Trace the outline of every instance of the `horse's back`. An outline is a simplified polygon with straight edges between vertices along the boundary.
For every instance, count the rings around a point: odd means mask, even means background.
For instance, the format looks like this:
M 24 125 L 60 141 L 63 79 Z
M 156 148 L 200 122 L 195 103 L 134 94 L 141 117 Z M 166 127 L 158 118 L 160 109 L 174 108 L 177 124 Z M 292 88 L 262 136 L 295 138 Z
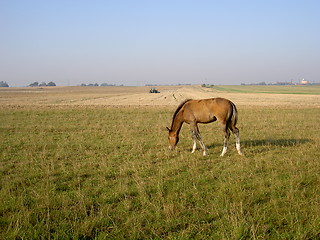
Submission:
M 216 120 L 217 119 L 220 121 L 224 121 L 228 116 L 232 107 L 232 103 L 228 100 L 224 98 L 209 98 L 211 99 L 191 100 L 189 101 L 185 104 L 184 109 L 186 117 L 187 118 L 189 118 L 192 122 L 194 118 L 197 122 L 204 123 L 208 123 Z

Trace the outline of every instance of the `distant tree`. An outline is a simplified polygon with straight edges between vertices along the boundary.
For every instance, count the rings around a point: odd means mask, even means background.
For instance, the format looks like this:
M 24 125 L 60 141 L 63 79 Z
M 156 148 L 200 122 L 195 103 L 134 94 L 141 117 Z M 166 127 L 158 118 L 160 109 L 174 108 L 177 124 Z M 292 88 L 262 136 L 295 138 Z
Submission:
M 114 84 L 102 83 L 100 86 L 117 86 Z
M 50 82 L 46 85 L 49 86 L 56 86 L 56 84 L 54 82 Z
M 40 87 L 45 86 L 46 86 L 48 85 L 44 82 L 40 83 L 42 84 L 39 84 Z
M 9 87 L 9 85 L 5 82 L 1 81 L 0 83 L 0 87 Z
M 97 83 L 93 83 L 95 84 L 91 83 L 87 84 L 82 83 L 81 86 L 87 86 L 91 87 L 95 86 L 99 86 L 99 84 Z
M 35 87 L 39 86 L 39 83 L 38 82 L 34 82 L 29 85 L 31 87 Z

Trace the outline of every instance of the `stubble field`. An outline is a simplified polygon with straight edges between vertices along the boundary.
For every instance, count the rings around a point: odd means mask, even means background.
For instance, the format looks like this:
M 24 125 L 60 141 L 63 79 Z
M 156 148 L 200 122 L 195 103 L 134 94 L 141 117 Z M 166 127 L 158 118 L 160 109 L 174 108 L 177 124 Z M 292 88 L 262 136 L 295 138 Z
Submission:
M 89 87 L 21 88 L 0 89 L 0 121 L 0 239 L 208 239 L 320 239 L 320 233 L 320 129 L 319 125 L 320 111 L 320 88 L 315 86 L 297 86 L 283 94 L 269 88 L 264 92 L 244 86 L 240 89 L 232 87 L 202 88 L 198 86 L 160 86 L 160 94 L 148 94 L 148 87 Z M 170 126 L 173 112 L 179 103 L 187 98 L 205 98 L 209 97 L 226 97 L 236 104 L 239 111 L 239 126 L 244 156 L 239 156 L 235 150 L 234 137 L 230 138 L 229 150 L 224 157 L 219 157 L 222 149 L 223 134 L 218 123 L 199 126 L 204 142 L 208 148 L 208 156 L 203 157 L 200 149 L 191 155 L 192 143 L 188 126 L 183 126 L 177 151 L 168 151 L 166 126 Z

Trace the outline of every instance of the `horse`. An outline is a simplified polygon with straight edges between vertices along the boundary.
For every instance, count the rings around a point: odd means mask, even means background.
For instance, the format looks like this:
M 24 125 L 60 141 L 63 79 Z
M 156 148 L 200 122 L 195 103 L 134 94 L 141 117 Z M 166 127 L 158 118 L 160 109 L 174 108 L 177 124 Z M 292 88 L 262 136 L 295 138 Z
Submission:
M 223 98 L 211 98 L 209 99 L 202 99 L 198 100 L 188 99 L 181 103 L 176 110 L 173 115 L 172 121 L 171 128 L 166 127 L 169 132 L 169 149 L 173 150 L 179 141 L 179 133 L 183 123 L 189 124 L 191 129 L 193 144 L 192 153 L 194 153 L 197 147 L 196 140 L 198 140 L 203 150 L 203 155 L 206 156 L 207 154 L 207 149 L 205 145 L 202 140 L 198 127 L 198 123 L 205 124 L 213 122 L 217 120 L 222 124 L 224 133 L 224 141 L 223 148 L 222 152 L 220 156 L 224 156 L 227 151 L 229 136 L 230 138 L 230 129 L 234 135 L 236 139 L 236 148 L 239 155 L 243 155 L 241 151 L 240 143 L 239 130 L 236 126 L 237 121 L 238 117 L 238 112 L 236 107 L 234 103 L 227 99 Z

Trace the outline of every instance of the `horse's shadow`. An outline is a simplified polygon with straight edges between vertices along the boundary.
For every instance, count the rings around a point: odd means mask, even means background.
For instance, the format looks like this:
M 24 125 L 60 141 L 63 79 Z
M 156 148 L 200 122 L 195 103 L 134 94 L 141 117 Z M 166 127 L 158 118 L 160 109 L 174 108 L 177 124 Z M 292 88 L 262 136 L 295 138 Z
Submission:
M 264 147 L 272 146 L 285 147 L 292 147 L 312 142 L 312 140 L 304 138 L 305 139 L 296 139 L 290 138 L 292 139 L 269 139 L 249 140 L 242 140 L 241 142 L 241 146 L 246 147 L 253 147 L 257 146 Z M 224 144 L 218 143 L 220 144 L 212 144 L 207 147 L 209 148 L 213 148 L 218 146 L 220 147 Z M 229 141 L 229 146 L 233 143 L 231 139 Z
M 305 144 L 312 141 L 309 139 L 296 139 L 290 138 L 292 139 L 269 139 L 251 140 L 245 140 L 241 142 L 242 145 L 250 147 L 251 146 L 272 146 L 287 147 L 291 147 L 299 145 Z

